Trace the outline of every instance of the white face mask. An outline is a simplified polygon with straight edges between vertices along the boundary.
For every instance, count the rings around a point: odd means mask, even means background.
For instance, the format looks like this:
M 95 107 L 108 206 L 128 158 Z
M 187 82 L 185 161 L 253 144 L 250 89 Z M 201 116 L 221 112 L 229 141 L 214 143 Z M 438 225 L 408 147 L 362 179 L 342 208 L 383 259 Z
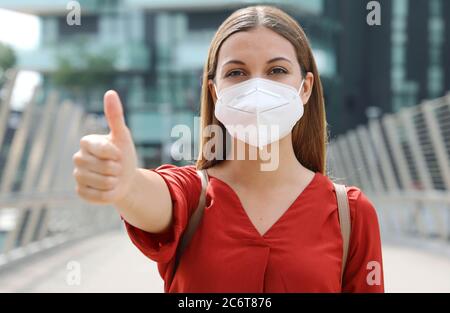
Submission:
M 232 136 L 253 146 L 261 148 L 267 145 L 279 140 L 289 134 L 296 123 L 303 115 L 304 109 L 302 101 L 299 94 L 304 82 L 304 78 L 298 90 L 289 85 L 262 78 L 253 78 L 226 88 L 219 93 L 215 90 L 218 97 L 215 107 L 215 116 L 227 129 Z

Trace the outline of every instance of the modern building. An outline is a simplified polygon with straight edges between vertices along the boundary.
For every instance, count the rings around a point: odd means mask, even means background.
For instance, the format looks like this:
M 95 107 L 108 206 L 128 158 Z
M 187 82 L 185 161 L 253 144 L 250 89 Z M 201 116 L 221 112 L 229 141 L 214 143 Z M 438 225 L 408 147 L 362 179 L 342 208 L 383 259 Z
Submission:
M 342 92 L 339 117 L 336 121 L 337 133 L 342 132 L 359 124 L 366 124 L 368 116 L 398 111 L 402 108 L 416 105 L 426 99 L 432 99 L 445 95 L 450 89 L 450 2 L 443 0 L 414 0 L 376 1 L 381 7 L 381 25 L 369 26 L 366 19 L 369 12 L 367 8 L 368 1 L 340 0 L 336 18 L 342 26 L 340 34 L 338 60 L 339 74 L 343 78 L 339 88 Z
M 332 13 L 337 9 L 333 0 L 290 0 L 268 1 L 218 0 L 213 1 L 201 0 L 186 1 L 182 0 L 115 0 L 79 1 L 81 8 L 81 25 L 67 25 L 67 0 L 44 0 L 37 2 L 30 0 L 2 1 L 0 7 L 38 15 L 41 21 L 41 42 L 37 51 L 19 55 L 19 67 L 42 72 L 46 89 L 53 89 L 52 74 L 58 69 L 58 57 L 78 60 L 81 45 L 90 53 L 101 55 L 112 50 L 116 57 L 114 61 L 114 84 L 109 87 L 118 90 L 126 109 L 126 117 L 133 134 L 137 147 L 147 166 L 174 161 L 168 158 L 167 148 L 176 138 L 169 137 L 172 125 L 182 123 L 193 127 L 194 117 L 199 111 L 201 76 L 209 45 L 216 30 L 226 17 L 237 8 L 258 3 L 274 4 L 286 10 L 304 26 L 312 44 L 325 89 L 326 101 L 331 120 L 338 109 L 335 104 L 340 93 L 337 57 L 338 36 L 340 29 Z M 85 104 L 87 110 L 101 113 L 103 92 L 107 89 L 103 87 L 92 90 Z M 191 135 L 196 149 L 197 131 Z

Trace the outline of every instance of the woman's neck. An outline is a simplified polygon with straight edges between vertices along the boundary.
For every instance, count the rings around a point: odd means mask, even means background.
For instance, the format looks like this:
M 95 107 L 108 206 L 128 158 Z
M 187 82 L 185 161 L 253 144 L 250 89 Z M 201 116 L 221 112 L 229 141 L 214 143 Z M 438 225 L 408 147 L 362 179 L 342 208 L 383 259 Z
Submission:
M 314 173 L 302 165 L 297 159 L 293 149 L 291 136 L 286 136 L 277 143 L 272 144 L 270 147 L 264 147 L 262 156 L 258 153 L 257 149 L 246 144 L 244 149 L 245 153 L 239 159 L 236 140 L 233 140 L 233 145 L 229 155 L 233 156 L 233 158 L 228 157 L 227 159 L 218 164 L 217 169 L 223 169 L 222 174 L 228 181 L 241 184 L 247 186 L 251 185 L 255 188 L 263 187 L 267 187 L 268 184 L 272 185 L 291 182 L 296 184 L 302 181 L 309 180 Z

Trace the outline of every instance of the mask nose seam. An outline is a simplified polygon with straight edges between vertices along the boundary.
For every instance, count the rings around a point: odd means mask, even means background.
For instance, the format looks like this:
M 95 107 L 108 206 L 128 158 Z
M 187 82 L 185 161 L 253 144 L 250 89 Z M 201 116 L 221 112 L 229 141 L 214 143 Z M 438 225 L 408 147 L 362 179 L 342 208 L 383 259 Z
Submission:
M 256 125 L 257 141 L 257 145 L 259 148 L 260 144 L 260 128 L 259 130 L 260 126 L 260 111 L 259 107 L 257 107 L 256 114 Z
M 264 113 L 268 111 L 272 110 L 285 106 L 289 104 L 289 102 L 285 102 L 287 103 L 283 103 L 275 107 L 273 107 L 263 110 L 260 111 L 260 113 Z
M 240 99 L 253 93 L 259 89 L 252 89 L 248 91 L 243 94 L 240 95 L 236 97 L 236 100 L 240 100 Z
M 258 88 L 259 90 L 260 91 L 275 97 L 278 98 L 282 97 L 281 96 L 263 88 Z

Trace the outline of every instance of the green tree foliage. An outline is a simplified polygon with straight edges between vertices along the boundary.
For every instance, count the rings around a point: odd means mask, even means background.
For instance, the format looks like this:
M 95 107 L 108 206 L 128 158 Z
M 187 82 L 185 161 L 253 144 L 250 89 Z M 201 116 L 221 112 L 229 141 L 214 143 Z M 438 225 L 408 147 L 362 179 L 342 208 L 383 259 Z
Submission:
M 61 51 L 57 58 L 57 70 L 50 75 L 50 79 L 55 86 L 61 88 L 67 97 L 72 98 L 84 104 L 88 110 L 96 99 L 96 95 L 100 89 L 109 89 L 114 83 L 115 64 L 116 56 L 113 49 L 109 49 L 106 51 L 92 51 L 92 49 L 86 49 L 85 45 L 83 43 L 74 45 L 73 50 L 69 51 L 65 50 Z
M 15 65 L 17 60 L 16 57 L 15 53 L 13 49 L 7 45 L 0 43 L 0 86 L 2 86 L 4 82 L 5 77 L 4 73 L 10 68 L 11 68 Z
M 77 58 L 63 56 L 59 56 L 57 69 L 54 73 L 52 78 L 55 84 L 59 86 L 74 90 L 79 89 L 89 89 L 106 86 L 113 82 L 113 74 L 115 70 L 114 65 L 115 56 L 112 54 L 103 54 L 99 55 L 82 51 L 84 52 Z

